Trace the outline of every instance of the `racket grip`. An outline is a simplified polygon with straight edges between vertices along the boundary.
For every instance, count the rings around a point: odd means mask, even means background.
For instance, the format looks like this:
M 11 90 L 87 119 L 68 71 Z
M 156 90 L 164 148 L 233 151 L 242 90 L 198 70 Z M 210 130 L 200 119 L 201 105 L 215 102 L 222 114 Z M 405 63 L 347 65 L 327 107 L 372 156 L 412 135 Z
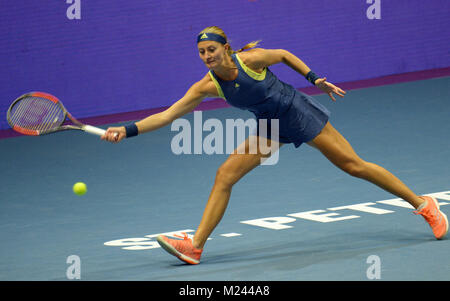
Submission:
M 105 134 L 106 132 L 106 130 L 92 126 L 88 125 L 84 125 L 82 129 L 86 132 L 91 134 L 101 136 Z

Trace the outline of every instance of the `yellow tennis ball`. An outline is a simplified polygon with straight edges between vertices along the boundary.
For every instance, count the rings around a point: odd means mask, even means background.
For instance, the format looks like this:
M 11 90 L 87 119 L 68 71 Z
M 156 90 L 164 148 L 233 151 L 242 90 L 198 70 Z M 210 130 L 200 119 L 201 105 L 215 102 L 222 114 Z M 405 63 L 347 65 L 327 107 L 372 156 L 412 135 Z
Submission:
M 85 194 L 87 191 L 87 187 L 85 183 L 81 182 L 78 182 L 73 185 L 73 191 L 75 194 L 80 196 Z

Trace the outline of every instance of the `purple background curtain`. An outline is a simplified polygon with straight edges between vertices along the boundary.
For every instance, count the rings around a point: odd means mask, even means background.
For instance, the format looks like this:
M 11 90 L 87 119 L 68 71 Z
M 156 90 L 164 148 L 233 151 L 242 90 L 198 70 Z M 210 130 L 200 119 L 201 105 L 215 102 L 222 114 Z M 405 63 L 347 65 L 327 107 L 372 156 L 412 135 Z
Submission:
M 0 110 L 0 129 L 8 128 L 5 116 L 9 105 L 17 96 L 30 91 L 44 91 L 59 97 L 74 116 L 82 118 L 168 106 L 183 96 L 189 86 L 204 76 L 208 71 L 198 57 L 196 46 L 196 35 L 206 26 L 217 25 L 224 29 L 235 50 L 249 42 L 262 39 L 262 48 L 283 48 L 297 55 L 318 74 L 326 76 L 332 82 L 337 83 L 372 78 L 388 75 L 450 66 L 450 0 L 380 0 L 381 19 L 370 20 L 365 13 L 371 5 L 368 0 L 325 0 L 305 1 L 301 0 L 147 1 L 81 0 L 81 19 L 68 19 L 67 14 L 75 0 L 42 1 L 30 0 L 0 0 Z M 280 78 L 298 88 L 309 86 L 308 82 L 286 66 L 279 65 L 270 67 Z

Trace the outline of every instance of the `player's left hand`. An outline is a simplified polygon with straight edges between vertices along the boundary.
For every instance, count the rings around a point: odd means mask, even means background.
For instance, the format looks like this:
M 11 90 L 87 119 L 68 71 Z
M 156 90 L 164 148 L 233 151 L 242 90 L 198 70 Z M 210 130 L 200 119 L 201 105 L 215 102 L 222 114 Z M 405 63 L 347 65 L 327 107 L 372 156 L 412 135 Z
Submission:
M 341 97 L 345 97 L 343 96 L 347 93 L 345 91 L 334 85 L 333 84 L 326 81 L 326 78 L 320 78 L 315 81 L 316 88 L 317 87 L 323 91 L 327 94 L 328 94 L 330 98 L 334 101 L 336 101 L 335 97 L 334 97 L 333 93 L 340 96 Z

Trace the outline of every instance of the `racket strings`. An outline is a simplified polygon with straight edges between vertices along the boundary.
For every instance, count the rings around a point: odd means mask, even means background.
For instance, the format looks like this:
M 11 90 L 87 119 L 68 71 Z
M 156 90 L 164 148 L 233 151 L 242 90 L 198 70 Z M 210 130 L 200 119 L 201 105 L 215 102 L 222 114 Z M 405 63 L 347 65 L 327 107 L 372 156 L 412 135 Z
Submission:
M 39 105 L 30 110 L 32 100 L 31 98 L 27 98 L 22 100 L 18 103 L 18 107 L 13 116 L 13 120 L 14 124 L 18 125 L 25 128 L 36 130 L 38 125 L 37 121 L 39 120 L 39 116 L 43 115 L 44 110 L 48 110 L 43 105 Z
M 55 103 L 44 98 L 28 96 L 22 99 L 16 104 L 11 113 L 11 122 L 16 126 L 31 130 L 44 131 L 57 127 L 64 122 L 65 116 L 63 110 L 58 103 Z

